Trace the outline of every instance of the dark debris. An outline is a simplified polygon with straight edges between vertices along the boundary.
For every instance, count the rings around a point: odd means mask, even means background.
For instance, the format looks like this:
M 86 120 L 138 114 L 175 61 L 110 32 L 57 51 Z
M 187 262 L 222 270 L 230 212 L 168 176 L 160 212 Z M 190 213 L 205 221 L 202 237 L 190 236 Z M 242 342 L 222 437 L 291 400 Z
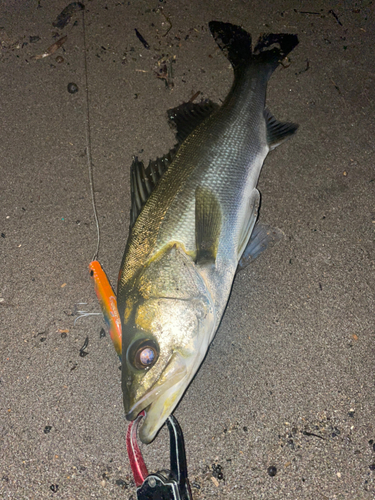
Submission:
M 311 432 L 305 431 L 303 431 L 303 434 L 310 437 L 316 437 L 320 439 L 324 440 L 326 439 L 322 436 Z
M 88 346 L 89 341 L 89 337 L 87 336 L 82 347 L 81 346 L 79 353 L 80 351 L 80 356 L 83 357 L 87 356 L 89 354 L 86 350 L 86 349 Z
M 224 476 L 222 470 L 222 466 L 219 464 L 212 464 L 211 469 L 212 467 L 212 475 L 219 480 L 224 480 Z
M 85 8 L 83 4 L 79 2 L 73 2 L 63 9 L 63 10 L 57 17 L 55 21 L 52 24 L 55 28 L 62 29 L 70 22 L 71 18 L 74 13 L 82 10 Z
M 339 19 L 336 13 L 332 10 L 332 9 L 328 11 L 329 14 L 333 14 L 331 15 L 336 19 L 337 23 L 341 26 L 343 26 L 343 25 Z
M 124 490 L 128 488 L 129 485 L 125 480 L 121 479 L 117 479 L 115 483 L 116 483 L 116 485 L 120 487 Z
M 277 474 L 277 470 L 276 466 L 270 466 L 269 468 L 268 466 L 267 472 L 269 476 L 273 477 Z
M 72 82 L 68 84 L 67 89 L 69 93 L 73 94 L 79 91 L 78 86 L 74 83 Z
M 139 32 L 136 28 L 135 31 L 137 37 L 146 49 L 148 50 L 150 49 L 150 45 L 148 43 L 144 38 Z

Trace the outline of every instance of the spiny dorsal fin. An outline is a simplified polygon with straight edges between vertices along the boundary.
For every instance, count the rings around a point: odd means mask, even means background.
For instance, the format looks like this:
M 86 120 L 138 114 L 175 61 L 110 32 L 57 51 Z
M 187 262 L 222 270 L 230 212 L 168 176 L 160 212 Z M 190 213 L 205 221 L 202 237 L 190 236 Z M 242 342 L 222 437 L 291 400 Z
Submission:
M 171 125 L 176 127 L 176 137 L 178 144 L 181 144 L 196 127 L 201 123 L 217 109 L 219 108 L 219 105 L 207 100 L 200 103 L 191 103 L 193 102 L 184 103 L 175 108 L 171 109 L 167 111 L 168 116 L 168 120 Z
M 214 193 L 208 188 L 200 186 L 196 188 L 195 195 L 195 230 L 197 254 L 196 255 L 196 263 L 199 265 L 214 264 L 216 259 L 222 225 L 222 213 L 219 201 Z
M 175 147 L 167 154 L 162 157 L 150 162 L 147 168 L 145 168 L 143 162 L 139 161 L 137 157 L 133 157 L 130 173 L 131 193 L 130 229 L 132 228 L 139 214 L 165 171 L 172 162 L 178 149 Z
M 264 109 L 264 117 L 266 121 L 267 135 L 267 142 L 270 150 L 272 150 L 291 137 L 295 133 L 298 128 L 297 124 L 286 122 L 285 123 L 277 121 L 268 109 Z
M 174 158 L 180 145 L 192 131 L 220 106 L 211 101 L 207 100 L 200 103 L 194 103 L 188 102 L 168 111 L 168 119 L 171 125 L 176 126 L 176 132 L 177 144 L 170 152 L 162 157 L 150 162 L 146 169 L 143 162 L 134 157 L 130 172 L 131 180 L 131 201 L 130 224 L 130 229 L 133 227 L 136 220 L 143 207 L 146 203 L 158 182 Z

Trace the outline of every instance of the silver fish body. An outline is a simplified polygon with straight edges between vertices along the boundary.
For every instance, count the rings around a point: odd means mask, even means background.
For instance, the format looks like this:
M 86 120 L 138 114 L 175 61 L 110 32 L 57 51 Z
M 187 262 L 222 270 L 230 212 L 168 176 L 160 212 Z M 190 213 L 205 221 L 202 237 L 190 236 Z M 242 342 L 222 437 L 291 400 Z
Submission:
M 151 162 L 147 169 L 135 158 L 132 168 L 132 224 L 120 272 L 118 287 L 118 302 L 123 334 L 122 384 L 127 418 L 134 419 L 143 409 L 147 412 L 140 433 L 141 441 L 150 442 L 179 401 L 199 367 L 217 330 L 227 303 L 238 264 L 249 241 L 258 215 L 259 193 L 256 187 L 262 166 L 268 152 L 293 134 L 297 125 L 278 123 L 265 108 L 266 87 L 269 78 L 279 63 L 298 43 L 296 35 L 268 35 L 261 38 L 252 53 L 250 35 L 236 25 L 211 21 L 210 29 L 217 42 L 233 65 L 235 77 L 231 90 L 221 107 L 208 103 L 181 106 L 170 113 L 170 119 L 176 123 L 179 142 L 175 149 L 163 159 Z

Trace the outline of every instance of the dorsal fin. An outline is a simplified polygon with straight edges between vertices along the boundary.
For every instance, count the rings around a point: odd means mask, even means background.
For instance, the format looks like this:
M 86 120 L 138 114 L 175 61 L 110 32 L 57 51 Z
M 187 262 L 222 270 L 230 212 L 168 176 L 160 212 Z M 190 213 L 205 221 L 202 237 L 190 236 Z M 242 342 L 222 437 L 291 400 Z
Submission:
M 177 151 L 177 147 L 174 147 L 164 156 L 153 161 L 150 160 L 148 167 L 146 169 L 143 162 L 138 160 L 138 157 L 133 157 L 130 173 L 131 195 L 130 226 L 130 231 L 133 226 L 139 214 L 165 171 L 172 162 Z
M 176 127 L 176 139 L 179 146 L 198 125 L 199 125 L 219 107 L 219 105 L 209 100 L 205 100 L 200 103 L 194 103 L 190 102 L 184 103 L 175 108 L 167 110 L 168 120 L 171 125 Z
M 170 124 L 176 127 L 176 134 L 177 144 L 164 156 L 153 161 L 145 168 L 143 162 L 138 160 L 138 157 L 133 157 L 130 174 L 131 192 L 130 229 L 132 228 L 139 214 L 162 176 L 172 162 L 180 145 L 192 131 L 220 106 L 211 101 L 207 100 L 197 104 L 189 102 L 167 111 L 168 119 Z

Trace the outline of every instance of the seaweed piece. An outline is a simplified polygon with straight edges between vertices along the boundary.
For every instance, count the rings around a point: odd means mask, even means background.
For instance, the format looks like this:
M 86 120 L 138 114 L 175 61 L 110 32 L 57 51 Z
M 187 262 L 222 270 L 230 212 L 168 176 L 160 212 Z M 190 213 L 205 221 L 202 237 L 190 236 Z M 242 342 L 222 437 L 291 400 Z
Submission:
M 38 60 L 49 56 L 56 52 L 66 41 L 67 40 L 67 36 L 65 36 L 61 38 L 56 42 L 49 47 L 47 49 L 44 53 L 34 56 L 31 57 L 32 60 Z
M 78 2 L 73 2 L 63 9 L 63 10 L 57 17 L 55 21 L 51 24 L 56 28 L 61 29 L 65 27 L 70 21 L 71 18 L 74 13 L 84 9 L 85 7 L 82 3 Z

